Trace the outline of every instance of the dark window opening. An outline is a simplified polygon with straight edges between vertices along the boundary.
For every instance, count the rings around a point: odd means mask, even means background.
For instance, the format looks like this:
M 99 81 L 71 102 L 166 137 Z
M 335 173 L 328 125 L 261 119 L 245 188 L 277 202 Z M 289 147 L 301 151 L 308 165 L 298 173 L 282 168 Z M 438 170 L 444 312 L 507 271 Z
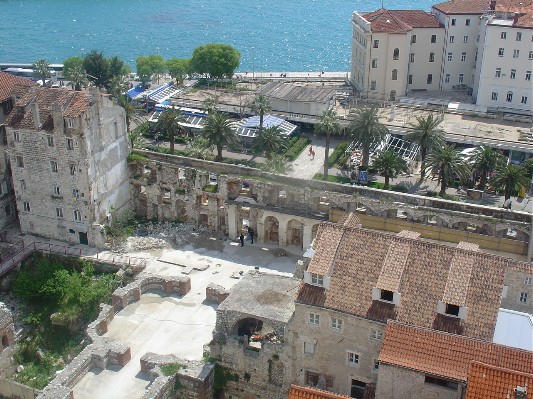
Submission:
M 393 291 L 381 290 L 381 294 L 380 299 L 391 302 L 393 301 Z
M 364 399 L 365 395 L 366 383 L 365 383 L 361 381 L 352 379 L 351 384 L 351 395 L 349 395 L 353 398 L 360 399 Z
M 425 383 L 432 384 L 452 389 L 458 389 L 458 383 L 451 381 L 434 377 L 430 376 L 425 376 Z
M 445 313 L 449 315 L 458 316 L 460 307 L 455 305 L 450 304 L 446 304 L 446 306 Z

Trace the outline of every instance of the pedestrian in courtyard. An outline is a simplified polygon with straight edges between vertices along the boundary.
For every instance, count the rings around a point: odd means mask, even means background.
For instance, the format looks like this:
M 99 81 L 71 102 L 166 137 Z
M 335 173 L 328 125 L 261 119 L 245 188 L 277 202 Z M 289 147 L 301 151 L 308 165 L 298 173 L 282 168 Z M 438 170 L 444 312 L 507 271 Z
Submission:
M 311 152 L 312 159 L 313 161 L 315 156 L 315 152 L 313 149 Z
M 253 244 L 254 240 L 254 230 L 250 227 L 248 227 L 248 233 L 251 239 L 251 244 Z
M 312 144 L 309 148 L 309 155 L 312 155 L 314 151 L 313 150 Z
M 244 235 L 241 233 L 239 238 L 241 243 L 241 247 L 245 246 L 244 245 Z

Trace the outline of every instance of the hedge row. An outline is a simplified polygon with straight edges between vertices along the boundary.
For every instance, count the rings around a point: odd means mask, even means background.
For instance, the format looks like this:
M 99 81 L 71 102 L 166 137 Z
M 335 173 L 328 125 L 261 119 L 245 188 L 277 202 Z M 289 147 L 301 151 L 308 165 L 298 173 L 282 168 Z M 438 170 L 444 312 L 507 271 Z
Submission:
M 305 148 L 306 148 L 310 141 L 309 138 L 304 136 L 305 137 L 300 137 L 293 145 L 289 147 L 285 154 L 286 159 L 291 162 L 295 160 Z
M 329 156 L 328 161 L 328 166 L 331 167 L 335 166 L 338 163 L 339 159 L 346 155 L 345 154 L 345 153 L 348 146 L 348 142 L 341 142 L 341 143 L 337 145 L 332 154 Z

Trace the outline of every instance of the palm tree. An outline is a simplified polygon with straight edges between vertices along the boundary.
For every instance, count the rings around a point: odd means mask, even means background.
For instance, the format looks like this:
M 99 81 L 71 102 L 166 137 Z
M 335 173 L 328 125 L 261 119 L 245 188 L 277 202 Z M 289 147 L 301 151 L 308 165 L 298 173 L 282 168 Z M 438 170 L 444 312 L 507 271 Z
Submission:
M 280 154 L 274 154 L 271 158 L 266 161 L 263 167 L 264 170 L 271 173 L 280 174 L 287 174 L 291 172 L 293 168 L 291 164 L 287 162 L 284 156 Z
M 266 158 L 270 160 L 272 157 L 272 155 L 286 149 L 288 145 L 288 141 L 286 137 L 282 135 L 281 130 L 278 126 L 272 126 L 263 130 L 259 130 L 257 137 L 255 139 L 254 147 L 260 151 L 265 154 Z
M 156 129 L 160 130 L 169 137 L 170 145 L 170 150 L 172 154 L 174 154 L 175 140 L 175 134 L 179 132 L 181 129 L 179 122 L 185 121 L 181 113 L 174 109 L 169 108 L 163 112 L 160 116 L 156 125 Z
M 232 127 L 228 118 L 223 114 L 219 112 L 214 112 L 209 115 L 204 126 L 203 131 L 204 136 L 210 144 L 216 146 L 217 150 L 217 154 L 216 161 L 221 162 L 222 160 L 222 152 L 223 146 L 236 142 L 236 135 Z
M 434 148 L 440 146 L 444 143 L 444 131 L 438 127 L 443 120 L 443 116 L 433 117 L 435 116 L 431 113 L 426 116 L 416 117 L 416 123 L 411 123 L 410 125 L 413 131 L 406 135 L 406 140 L 419 145 L 421 164 L 421 175 L 420 179 L 424 181 L 426 168 L 426 158 L 429 152 Z
M 389 180 L 392 178 L 396 178 L 399 174 L 404 173 L 408 173 L 409 169 L 406 161 L 401 157 L 392 151 L 386 151 L 381 153 L 378 157 L 374 159 L 372 166 L 376 169 L 377 173 L 385 178 L 384 188 L 386 191 L 389 187 Z
M 89 82 L 86 71 L 81 64 L 79 65 L 75 65 L 69 69 L 67 74 L 65 74 L 65 78 L 71 82 L 72 88 L 76 91 L 81 91 L 81 86 L 88 86 Z
M 34 71 L 34 73 L 37 77 L 42 79 L 42 85 L 46 87 L 46 79 L 50 77 L 51 77 L 51 73 L 49 69 L 49 64 L 45 59 L 42 59 L 35 61 L 32 67 Z
M 495 175 L 491 179 L 491 185 L 497 190 L 504 190 L 505 201 L 509 199 L 514 191 L 520 190 L 520 188 L 529 186 L 531 182 L 529 178 L 526 174 L 526 170 L 520 166 L 509 164 L 510 165 L 501 166 L 497 169 Z
M 369 161 L 370 147 L 382 141 L 388 133 L 387 127 L 381 123 L 380 123 L 377 115 L 378 109 L 376 106 L 369 107 L 365 106 L 360 108 L 355 111 L 354 117 L 348 129 L 349 134 L 355 142 L 361 146 L 362 152 L 362 167 L 368 167 Z
M 480 146 L 475 149 L 472 156 L 472 165 L 475 170 L 479 171 L 480 175 L 479 189 L 484 190 L 487 182 L 487 177 L 489 173 L 493 171 L 497 168 L 504 165 L 505 159 L 500 153 L 493 149 L 489 147 L 485 146 Z
M 317 131 L 321 133 L 326 135 L 325 158 L 323 168 L 323 174 L 326 180 L 327 179 L 329 166 L 328 164 L 330 143 L 331 135 L 338 135 L 341 129 L 337 113 L 332 109 L 324 111 L 319 122 L 316 126 Z
M 267 97 L 263 95 L 259 95 L 255 97 L 254 102 L 251 107 L 251 111 L 255 113 L 255 114 L 259 114 L 260 118 L 259 130 L 261 131 L 263 128 L 263 124 L 264 114 L 269 112 L 272 110 L 271 105 Z
M 442 185 L 439 194 L 442 198 L 446 193 L 446 188 L 454 181 L 455 177 L 459 177 L 462 181 L 466 181 L 470 173 L 470 168 L 463 156 L 453 145 L 444 145 L 439 147 L 435 147 L 431 153 L 427 156 L 425 170 L 427 172 L 438 171 L 438 183 Z

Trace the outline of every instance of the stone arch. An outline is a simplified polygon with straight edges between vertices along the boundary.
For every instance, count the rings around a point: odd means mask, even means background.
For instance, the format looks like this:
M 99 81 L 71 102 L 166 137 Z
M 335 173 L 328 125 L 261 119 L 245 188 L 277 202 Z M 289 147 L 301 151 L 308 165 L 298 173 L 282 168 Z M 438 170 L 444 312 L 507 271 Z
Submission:
M 287 224 L 286 235 L 286 243 L 289 245 L 294 245 L 302 248 L 303 242 L 303 223 L 292 218 Z
M 274 242 L 279 243 L 279 222 L 277 218 L 273 216 L 269 216 L 265 218 L 264 227 L 264 241 L 270 242 Z
M 263 321 L 252 317 L 242 319 L 238 320 L 234 325 L 231 331 L 231 335 L 238 336 L 243 336 L 245 335 L 250 336 L 261 331 L 263 327 Z

